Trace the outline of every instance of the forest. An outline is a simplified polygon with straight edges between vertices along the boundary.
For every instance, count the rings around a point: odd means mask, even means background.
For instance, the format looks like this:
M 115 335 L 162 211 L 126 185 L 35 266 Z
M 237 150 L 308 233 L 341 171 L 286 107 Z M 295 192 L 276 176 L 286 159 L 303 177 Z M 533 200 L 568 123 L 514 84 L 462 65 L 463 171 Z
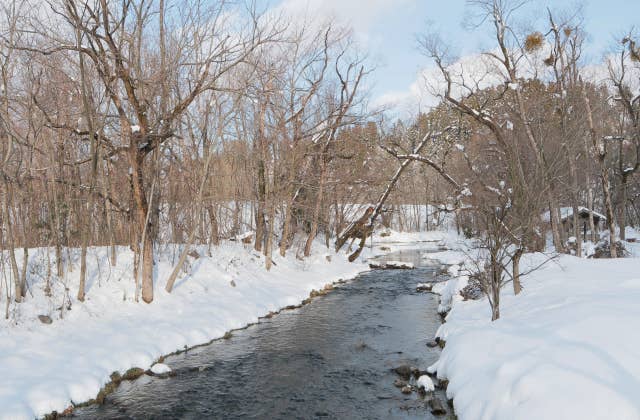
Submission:
M 273 252 L 310 256 L 313 239 L 321 234 L 327 245 L 344 230 L 355 204 L 375 203 L 399 164 L 409 167 L 385 206 L 392 215 L 394 204 L 429 205 L 455 214 L 457 228 L 470 236 L 492 231 L 497 249 L 516 244 L 512 257 L 525 251 L 543 249 L 548 225 L 556 251 L 582 254 L 580 209 L 600 210 L 606 217 L 610 243 L 625 239 L 625 227 L 638 223 L 638 183 L 635 174 L 640 164 L 640 98 L 637 91 L 640 62 L 635 33 L 630 32 L 600 66 L 597 75 L 580 60 L 586 35 L 577 16 L 556 16 L 549 10 L 546 25 L 538 31 L 520 34 L 507 19 L 515 11 L 500 2 L 477 1 L 496 43 L 471 72 L 449 55 L 446 44 L 436 33 L 420 37 L 420 51 L 438 67 L 441 78 L 429 82 L 442 103 L 410 119 L 388 121 L 383 110 L 367 107 L 367 77 L 372 70 L 347 29 L 328 23 L 291 22 L 250 7 L 239 11 L 225 2 L 189 2 L 181 5 L 158 2 L 51 2 L 36 7 L 23 0 L 3 4 L 2 43 L 2 248 L 8 251 L 8 278 L 3 279 L 5 299 L 19 302 L 26 297 L 29 248 L 48 247 L 54 255 L 48 278 L 65 276 L 67 248 L 82 248 L 81 279 L 85 276 L 87 246 L 111 246 L 111 264 L 116 264 L 116 246 L 129 246 L 136 256 L 135 275 L 143 302 L 152 302 L 154 249 L 165 244 L 211 244 L 251 231 L 255 250 L 264 253 L 268 271 Z M 572 231 L 563 228 L 561 208 L 573 215 Z M 589 241 L 597 243 L 594 219 L 589 217 Z M 625 251 L 618 246 L 606 247 L 612 258 Z M 85 293 L 83 280 L 76 294 L 81 301 Z M 21 262 L 14 250 L 23 249 Z

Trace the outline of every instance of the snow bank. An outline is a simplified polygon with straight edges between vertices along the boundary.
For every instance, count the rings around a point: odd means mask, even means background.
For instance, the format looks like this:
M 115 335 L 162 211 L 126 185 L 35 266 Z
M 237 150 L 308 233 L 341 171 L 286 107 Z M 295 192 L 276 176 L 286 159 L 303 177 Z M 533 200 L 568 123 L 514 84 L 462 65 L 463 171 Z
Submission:
M 473 259 L 478 259 L 480 250 L 472 248 L 472 242 L 468 240 L 453 237 L 448 240 L 446 245 L 451 248 L 445 251 L 427 253 L 423 255 L 423 259 L 436 261 L 447 266 L 446 273 L 449 277 L 449 280 L 433 284 L 431 291 L 440 295 L 439 301 L 438 312 L 443 314 L 449 311 L 455 303 L 463 300 L 460 292 L 469 284 L 469 276 L 477 269 Z
M 524 290 L 516 297 L 509 286 L 504 288 L 501 300 L 501 318 L 492 324 L 489 305 L 486 299 L 475 301 L 456 301 L 436 335 L 447 342 L 439 360 L 429 370 L 448 380 L 447 396 L 454 399 L 456 413 L 461 420 L 562 419 L 640 419 L 640 289 L 640 258 L 591 260 L 564 255 L 523 279 Z M 528 254 L 523 257 L 523 269 L 536 265 L 545 257 L 539 254 Z
M 418 379 L 416 383 L 418 387 L 423 387 L 425 391 L 430 392 L 430 391 L 434 391 L 435 387 L 433 382 L 431 378 L 427 375 L 421 375 Z
M 163 363 L 155 363 L 150 369 L 151 372 L 157 375 L 160 375 L 169 373 L 173 370 L 167 365 Z
M 466 275 L 455 277 L 447 281 L 434 284 L 431 291 L 440 295 L 440 303 L 438 307 L 438 312 L 443 314 L 449 311 L 455 303 L 464 300 L 460 294 L 460 292 L 468 285 L 469 277 Z
M 355 276 L 368 268 L 363 262 L 348 263 L 345 254 L 330 253 L 319 243 L 315 244 L 313 256 L 301 261 L 292 255 L 284 260 L 276 254 L 271 272 L 264 270 L 264 257 L 247 246 L 236 242 L 212 248 L 213 257 L 207 257 L 207 247 L 197 248 L 201 258 L 190 258 L 186 270 L 188 274 L 177 281 L 172 295 L 164 291 L 165 282 L 172 268 L 171 259 L 179 256 L 171 247 L 160 253 L 160 260 L 156 267 L 155 299 L 151 305 L 134 302 L 134 288 L 131 274 L 132 255 L 128 248 L 118 248 L 118 266 L 110 267 L 106 248 L 90 248 L 88 256 L 88 280 L 86 302 L 75 300 L 79 276 L 78 249 L 71 252 L 77 267 L 62 280 L 52 281 L 52 297 L 45 296 L 46 254 L 44 249 L 31 250 L 29 270 L 32 294 L 23 304 L 12 305 L 9 319 L 0 321 L 0 419 L 32 419 L 54 411 L 62 412 L 74 402 L 78 403 L 94 398 L 114 370 L 122 373 L 133 366 L 148 370 L 159 356 L 222 337 L 226 332 L 258 321 L 258 317 L 291 305 L 299 304 L 314 289 L 319 290 L 329 283 Z M 38 315 L 47 315 L 54 321 L 48 326 L 39 321 Z M 71 311 L 66 310 L 70 301 Z

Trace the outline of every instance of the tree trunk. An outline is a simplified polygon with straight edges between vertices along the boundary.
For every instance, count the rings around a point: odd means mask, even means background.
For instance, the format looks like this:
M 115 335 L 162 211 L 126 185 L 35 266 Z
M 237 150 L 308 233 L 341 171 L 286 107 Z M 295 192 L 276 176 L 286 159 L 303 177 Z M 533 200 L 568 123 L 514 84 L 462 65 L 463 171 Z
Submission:
M 325 182 L 326 178 L 326 162 L 321 164 L 321 171 L 319 183 L 319 188 L 314 209 L 311 230 L 308 237 L 305 245 L 304 256 L 308 257 L 310 254 L 313 241 L 317 235 L 319 218 L 321 209 L 321 204 L 323 199 Z
M 302 186 L 297 186 L 293 194 L 285 204 L 281 238 L 280 243 L 279 250 L 282 257 L 286 256 L 286 250 L 290 247 L 295 235 L 297 227 L 297 223 L 294 223 L 294 214 L 299 201 L 304 190 Z M 300 179 L 304 179 L 312 160 L 309 158 L 301 168 L 298 175 Z M 288 184 L 293 184 L 296 180 L 295 174 L 290 169 L 289 174 Z
M 358 258 L 358 257 L 362 251 L 366 244 L 366 240 L 368 236 L 368 235 L 363 232 L 363 234 L 361 238 L 357 249 L 348 257 L 348 261 L 351 262 Z
M 133 197 L 135 205 L 135 216 L 138 227 L 138 232 L 142 232 L 142 253 L 141 262 L 142 266 L 141 275 L 142 275 L 140 285 L 142 298 L 145 303 L 151 303 L 153 299 L 153 240 L 151 236 L 152 229 L 148 229 L 149 219 L 149 208 L 145 192 L 143 177 L 143 158 L 134 151 L 134 155 L 130 159 L 133 171 L 132 179 L 133 193 Z M 134 240 L 139 241 L 137 234 Z
M 108 200 L 105 200 L 105 213 L 107 224 L 109 245 L 110 251 L 110 266 L 115 267 L 117 263 L 117 255 L 115 241 L 115 233 L 113 223 L 113 212 L 111 204 Z M 103 192 L 106 197 L 110 188 L 111 182 L 109 176 L 107 172 L 103 188 Z
M 626 240 L 626 232 L 625 234 L 626 226 L 627 213 L 626 209 L 627 205 L 628 183 L 628 179 L 626 174 L 622 176 L 621 187 L 621 193 L 619 213 L 620 213 L 619 222 L 619 236 L 622 241 Z
M 564 252 L 564 247 L 562 235 L 562 223 L 560 214 L 560 210 L 555 199 L 552 194 L 549 194 L 550 210 L 550 214 L 552 221 L 551 225 L 553 242 L 557 252 L 561 253 Z
M 265 183 L 265 174 L 264 161 L 260 160 L 258 164 L 258 204 L 255 215 L 256 231 L 254 249 L 259 252 L 262 252 L 263 244 L 265 237 L 265 194 L 266 190 Z
M 580 233 L 580 218 L 578 210 L 578 206 L 574 199 L 572 208 L 573 214 L 573 235 L 576 241 L 576 256 L 580 258 L 582 255 L 582 239 Z
M 516 99 L 518 107 L 519 116 L 523 123 L 525 130 L 526 136 L 533 151 L 539 168 L 543 171 L 544 178 L 548 186 L 548 200 L 550 204 L 550 216 L 552 220 L 552 233 L 554 245 L 557 252 L 564 252 L 564 246 L 560 231 L 560 222 L 557 212 L 558 206 L 555 193 L 556 192 L 555 183 L 551 177 L 550 171 L 542 148 L 534 134 L 529 121 L 524 99 L 519 89 L 515 89 Z M 510 78 L 515 82 L 514 71 Z
M 520 260 L 523 254 L 523 249 L 519 248 L 516 251 L 513 257 L 512 264 L 512 269 L 514 294 L 517 295 L 521 292 L 522 289 L 520 279 Z
M 611 198 L 609 178 L 605 160 L 606 158 L 606 145 L 603 138 L 601 145 L 598 141 L 597 135 L 593 119 L 592 110 L 586 91 L 584 84 L 582 86 L 582 93 L 585 106 L 588 125 L 594 154 L 599 165 L 600 171 L 600 176 L 608 221 L 609 230 L 610 258 L 617 258 L 617 252 L 615 244 L 615 215 Z
M 588 200 L 590 209 L 589 214 L 589 218 L 590 238 L 591 242 L 595 244 L 597 242 L 596 237 L 596 232 L 593 212 L 594 204 L 593 190 L 591 186 L 588 189 Z
M 266 161 L 267 155 L 266 151 L 265 126 L 266 102 L 267 98 L 260 105 L 258 116 L 258 131 L 256 136 L 256 140 L 254 144 L 254 150 L 258 160 L 257 165 L 257 209 L 255 215 L 256 231 L 254 249 L 259 252 L 262 251 L 265 237 L 265 217 L 266 209 L 267 187 Z
M 344 213 L 341 209 L 340 205 L 338 203 L 337 199 L 334 199 L 334 230 L 336 239 L 339 236 L 343 229 L 344 223 Z
M 27 271 L 29 258 L 29 254 L 28 247 L 24 245 L 23 250 L 23 261 L 20 285 L 21 296 L 22 298 L 26 297 L 27 287 Z
M 285 204 L 284 211 L 284 216 L 281 239 L 279 246 L 279 252 L 282 257 L 285 257 L 289 245 L 290 227 L 292 215 L 291 208 L 293 204 L 294 200 L 290 200 Z
M 58 200 L 58 187 L 54 181 L 53 176 L 48 172 L 49 175 L 48 180 L 51 185 L 51 193 L 48 201 L 51 210 L 50 210 L 49 215 L 53 241 L 55 249 L 56 269 L 56 274 L 60 279 L 63 275 L 63 260 L 61 239 L 62 233 L 61 235 L 62 230 L 60 220 Z
M 4 212 L 4 218 L 3 218 L 6 228 L 7 235 L 6 236 L 8 243 L 8 248 L 10 261 L 14 282 L 14 300 L 18 303 L 22 302 L 22 293 L 19 271 L 15 254 L 15 248 L 13 226 L 10 211 L 9 202 L 11 198 L 11 195 L 9 191 L 9 186 L 7 181 L 3 176 L 5 189 L 5 194 L 3 202 Z
M 275 222 L 274 224 L 275 214 L 275 203 L 271 202 L 269 206 L 269 212 L 268 227 L 266 233 L 266 237 L 264 254 L 266 259 L 265 266 L 266 270 L 270 270 L 273 263 L 272 258 L 273 242 L 274 230 Z
M 240 228 L 240 222 L 242 210 L 242 206 L 243 205 L 239 204 L 237 194 L 234 201 L 234 210 L 233 221 L 232 234 L 236 236 L 239 232 Z
M 140 236 L 138 232 L 138 227 L 136 222 L 132 220 L 130 224 L 131 244 L 131 248 L 133 252 L 133 274 L 134 278 L 135 288 L 134 296 L 135 302 L 139 302 L 140 286 L 139 282 L 140 260 L 140 242 L 139 240 Z
M 499 299 L 500 299 L 499 294 L 495 294 L 497 295 L 494 295 L 494 299 L 496 299 L 491 309 L 492 309 L 492 321 L 498 320 L 500 318 L 500 314 Z
M 219 226 L 215 208 L 212 204 L 207 207 L 211 228 L 210 243 L 216 246 L 219 245 L 220 236 L 219 235 Z
M 573 213 L 573 235 L 576 241 L 576 256 L 580 258 L 582 255 L 582 238 L 580 234 L 580 217 L 578 213 L 578 193 L 579 189 L 578 172 L 575 160 L 571 158 L 571 154 L 565 144 L 564 148 L 568 158 L 572 189 L 573 190 L 571 194 Z
M 491 258 L 491 296 L 492 322 L 500 318 L 500 290 L 502 273 L 501 272 L 500 264 L 496 257 L 492 253 Z
M 97 175 L 98 151 L 99 144 L 96 144 L 96 134 L 92 105 L 89 100 L 89 96 L 85 74 L 84 60 L 84 56 L 81 52 L 79 55 L 79 67 L 81 79 L 81 87 L 84 115 L 87 120 L 90 139 L 91 169 L 88 202 L 82 230 L 81 261 L 80 278 L 77 299 L 82 303 L 85 298 L 86 272 L 86 263 L 87 249 L 91 234 L 91 229 L 92 217 L 95 196 L 93 191 L 95 187 Z M 78 47 L 80 47 L 81 34 L 77 28 L 77 37 Z
M 612 203 L 610 192 L 610 186 L 606 167 L 603 160 L 601 163 L 601 179 L 605 202 L 605 206 L 608 220 L 609 233 L 610 255 L 611 258 L 617 258 L 617 253 L 615 237 L 615 214 Z

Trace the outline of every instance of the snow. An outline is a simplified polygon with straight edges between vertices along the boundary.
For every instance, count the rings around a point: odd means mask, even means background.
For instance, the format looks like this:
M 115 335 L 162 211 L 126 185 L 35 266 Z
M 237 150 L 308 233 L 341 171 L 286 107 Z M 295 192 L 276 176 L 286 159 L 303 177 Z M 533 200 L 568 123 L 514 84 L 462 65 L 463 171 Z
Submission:
M 448 249 L 442 251 L 425 253 L 422 257 L 423 260 L 429 260 L 446 266 L 446 273 L 449 277 L 449 280 L 433 284 L 431 291 L 440 295 L 440 302 L 438 308 L 438 312 L 442 314 L 447 313 L 456 302 L 464 300 L 459 293 L 468 285 L 470 273 L 474 272 L 475 266 L 473 262 L 474 258 L 477 258 L 480 251 L 473 249 L 473 241 L 468 239 L 464 239 L 457 236 L 454 232 L 450 232 L 447 240 L 441 243 Z
M 594 243 L 590 241 L 585 241 L 582 243 L 582 247 L 583 255 L 584 257 L 588 258 L 594 255 L 596 250 L 596 247 Z
M 434 247 L 438 245 L 443 246 L 450 243 L 454 243 L 457 239 L 457 235 L 446 231 L 435 231 L 413 232 L 400 232 L 395 230 L 387 229 L 383 230 L 375 231 L 373 237 L 373 242 L 379 244 L 400 244 L 411 243 L 430 242 L 434 244 Z
M 603 140 L 608 141 L 620 141 L 624 140 L 624 137 L 616 135 L 610 135 L 606 136 L 603 136 Z
M 461 196 L 463 196 L 467 197 L 472 196 L 472 192 L 470 191 L 468 187 L 464 187 L 460 193 Z
M 228 331 L 259 321 L 259 317 L 287 306 L 299 304 L 314 289 L 319 290 L 328 284 L 353 277 L 368 268 L 363 259 L 372 253 L 367 247 L 359 261 L 349 264 L 346 253 L 337 254 L 327 249 L 319 242 L 314 244 L 314 255 L 303 260 L 296 259 L 294 250 L 286 259 L 274 254 L 274 265 L 270 271 L 265 270 L 264 257 L 247 245 L 237 242 L 225 242 L 218 247 L 212 247 L 212 257 L 207 256 L 207 247 L 196 247 L 199 258 L 190 258 L 171 295 L 164 291 L 164 285 L 173 265 L 171 259 L 180 252 L 165 246 L 158 254 L 153 304 L 136 303 L 132 275 L 132 254 L 127 246 L 118 248 L 117 266 L 110 266 L 108 248 L 90 248 L 88 252 L 87 296 L 84 303 L 75 299 L 79 277 L 79 249 L 70 250 L 75 268 L 63 280 L 52 277 L 52 297 L 47 297 L 44 292 L 47 255 L 46 249 L 30 249 L 30 294 L 23 304 L 11 304 L 9 320 L 0 319 L 0 419 L 32 419 L 54 411 L 62 412 L 74 402 L 78 403 L 94 398 L 114 371 L 123 372 L 132 367 L 164 369 L 163 365 L 153 364 L 160 356 L 221 337 Z M 40 322 L 37 315 L 49 315 L 53 322 L 49 326 Z M 68 311 L 62 303 L 70 298 L 72 310 Z M 22 252 L 17 250 L 18 261 L 22 261 Z M 50 249 L 52 261 L 55 253 Z
M 434 285 L 433 283 L 418 283 L 416 286 L 416 290 L 419 291 L 431 291 Z
M 464 300 L 460 294 L 460 293 L 468 284 L 469 278 L 466 274 L 461 276 L 457 276 L 448 281 L 435 284 L 431 290 L 435 293 L 440 294 L 440 303 L 438 307 L 438 313 L 445 313 L 449 311 L 455 303 Z
M 429 370 L 448 380 L 447 397 L 453 399 L 456 412 L 460 420 L 561 419 L 640 419 L 640 333 L 640 259 L 581 259 L 567 255 L 563 255 L 523 278 L 523 291 L 515 297 L 509 284 L 502 291 L 500 320 L 490 322 L 490 307 L 485 298 L 477 301 L 452 298 L 451 310 L 436 335 L 447 342 L 441 357 Z M 521 261 L 523 272 L 541 262 L 547 256 L 540 254 L 526 254 Z M 459 289 L 460 275 L 438 289 L 448 292 Z M 451 253 L 443 255 L 454 261 Z
M 428 284 L 440 295 L 439 312 L 449 314 L 435 335 L 447 342 L 439 360 L 427 370 L 448 381 L 447 398 L 453 398 L 459 420 L 562 419 L 640 419 L 640 269 L 640 258 L 606 259 L 581 259 L 565 254 L 522 279 L 523 291 L 514 297 L 510 283 L 501 291 L 501 318 L 493 323 L 487 299 L 464 301 L 459 292 L 468 284 L 478 252 L 472 240 L 462 239 L 453 231 L 408 232 L 384 230 L 375 233 L 372 250 L 366 247 L 361 258 L 354 264 L 346 262 L 347 251 L 337 254 L 316 243 L 312 257 L 299 261 L 293 252 L 286 258 L 274 255 L 275 266 L 268 273 L 264 268 L 264 257 L 239 241 L 230 241 L 213 248 L 211 257 L 206 247 L 195 247 L 200 257 L 190 259 L 172 294 L 166 294 L 163 287 L 176 253 L 172 246 L 161 248 L 156 268 L 155 301 L 150 305 L 135 302 L 131 274 L 132 256 L 127 247 L 118 248 L 118 265 L 111 267 L 106 248 L 89 248 L 87 298 L 83 304 L 74 298 L 78 282 L 79 250 L 71 250 L 75 268 L 64 281 L 54 278 L 51 299 L 44 294 L 47 249 L 30 249 L 31 295 L 24 304 L 11 306 L 9 320 L 0 319 L 0 419 L 31 419 L 95 397 L 113 371 L 123 372 L 134 366 L 162 375 L 172 370 L 156 360 L 162 355 L 221 337 L 228 331 L 258 321 L 258 317 L 287 306 L 299 304 L 313 290 L 342 279 L 350 278 L 367 269 L 366 258 L 378 252 L 420 247 L 424 259 L 445 265 L 449 281 Z M 546 254 L 524 254 L 521 264 L 522 273 L 548 259 Z M 429 391 L 434 389 L 432 380 L 424 374 L 416 383 Z M 640 243 L 625 243 L 633 256 L 640 257 Z M 38 315 L 49 315 L 54 322 L 48 326 L 38 320 Z M 637 231 L 627 226 L 627 238 L 640 238 Z M 72 310 L 64 310 L 65 295 L 72 301 Z M 584 246 L 587 253 L 594 245 L 588 241 Z
M 236 241 L 241 241 L 252 237 L 255 233 L 254 231 L 248 231 L 241 234 L 236 235 L 235 238 Z
M 640 231 L 637 230 L 632 227 L 626 225 L 625 230 L 625 236 L 627 239 L 631 239 L 635 241 L 636 241 L 640 240 Z
M 449 249 L 442 251 L 436 252 L 432 252 L 425 254 L 422 258 L 426 260 L 433 260 L 441 263 L 442 264 L 453 266 L 455 265 L 459 266 L 465 263 L 466 259 L 467 259 L 464 250 L 459 249 L 464 245 L 460 244 L 455 244 L 459 247 L 456 249 Z
M 141 129 L 139 125 L 132 125 L 131 128 L 131 132 L 133 133 L 137 133 L 141 131 Z
M 433 382 L 431 378 L 427 375 L 421 375 L 418 379 L 416 383 L 418 387 L 423 387 L 427 392 L 432 391 L 434 391 L 435 387 Z
M 160 375 L 168 373 L 172 371 L 172 369 L 167 365 L 163 363 L 156 363 L 151 367 L 150 371 L 156 375 Z

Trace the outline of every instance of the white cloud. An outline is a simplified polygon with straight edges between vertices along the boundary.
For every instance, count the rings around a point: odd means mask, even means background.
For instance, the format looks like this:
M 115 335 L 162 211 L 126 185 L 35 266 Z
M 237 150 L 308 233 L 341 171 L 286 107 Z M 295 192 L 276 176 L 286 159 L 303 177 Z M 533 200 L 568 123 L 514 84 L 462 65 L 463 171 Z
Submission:
M 421 111 L 425 111 L 439 103 L 439 95 L 443 94 L 446 86 L 442 73 L 434 64 L 424 68 L 417 74 L 415 79 L 405 91 L 397 91 L 385 93 L 374 101 L 374 105 L 386 107 L 399 107 L 402 113 L 410 112 L 412 108 L 414 113 Z M 475 87 L 484 88 L 504 82 L 505 79 L 496 72 L 495 62 L 483 54 L 471 54 L 454 61 L 448 68 L 453 80 L 452 95 L 459 97 L 469 92 L 461 84 Z
M 442 74 L 434 64 L 424 68 L 416 75 L 416 79 L 404 91 L 394 91 L 385 93 L 374 100 L 373 104 L 378 107 L 395 108 L 402 114 L 414 114 L 420 111 L 425 111 L 439 103 L 439 95 L 443 94 L 446 86 Z M 500 75 L 500 68 L 496 65 L 496 61 L 481 53 L 477 53 L 464 56 L 456 60 L 448 67 L 453 79 L 452 96 L 459 97 L 470 92 L 461 86 L 462 79 L 468 85 L 482 89 L 504 83 L 506 78 Z M 548 81 L 552 78 L 551 69 L 543 65 L 543 59 L 549 55 L 548 47 L 529 57 L 526 61 L 521 61 L 519 76 L 527 78 L 539 77 Z M 582 72 L 584 79 L 599 84 L 605 84 L 612 88 L 607 63 L 607 59 L 615 61 L 616 56 L 607 56 L 600 63 L 590 64 L 583 67 Z M 626 81 L 634 93 L 640 94 L 640 67 L 629 63 L 630 67 L 627 71 Z
M 399 7 L 403 7 L 409 4 L 415 3 L 419 0 L 284 0 L 274 9 L 287 15 L 305 19 L 321 20 L 330 19 L 337 21 L 341 25 L 349 27 L 362 39 L 367 39 L 370 28 L 377 20 L 383 18 L 385 14 Z

